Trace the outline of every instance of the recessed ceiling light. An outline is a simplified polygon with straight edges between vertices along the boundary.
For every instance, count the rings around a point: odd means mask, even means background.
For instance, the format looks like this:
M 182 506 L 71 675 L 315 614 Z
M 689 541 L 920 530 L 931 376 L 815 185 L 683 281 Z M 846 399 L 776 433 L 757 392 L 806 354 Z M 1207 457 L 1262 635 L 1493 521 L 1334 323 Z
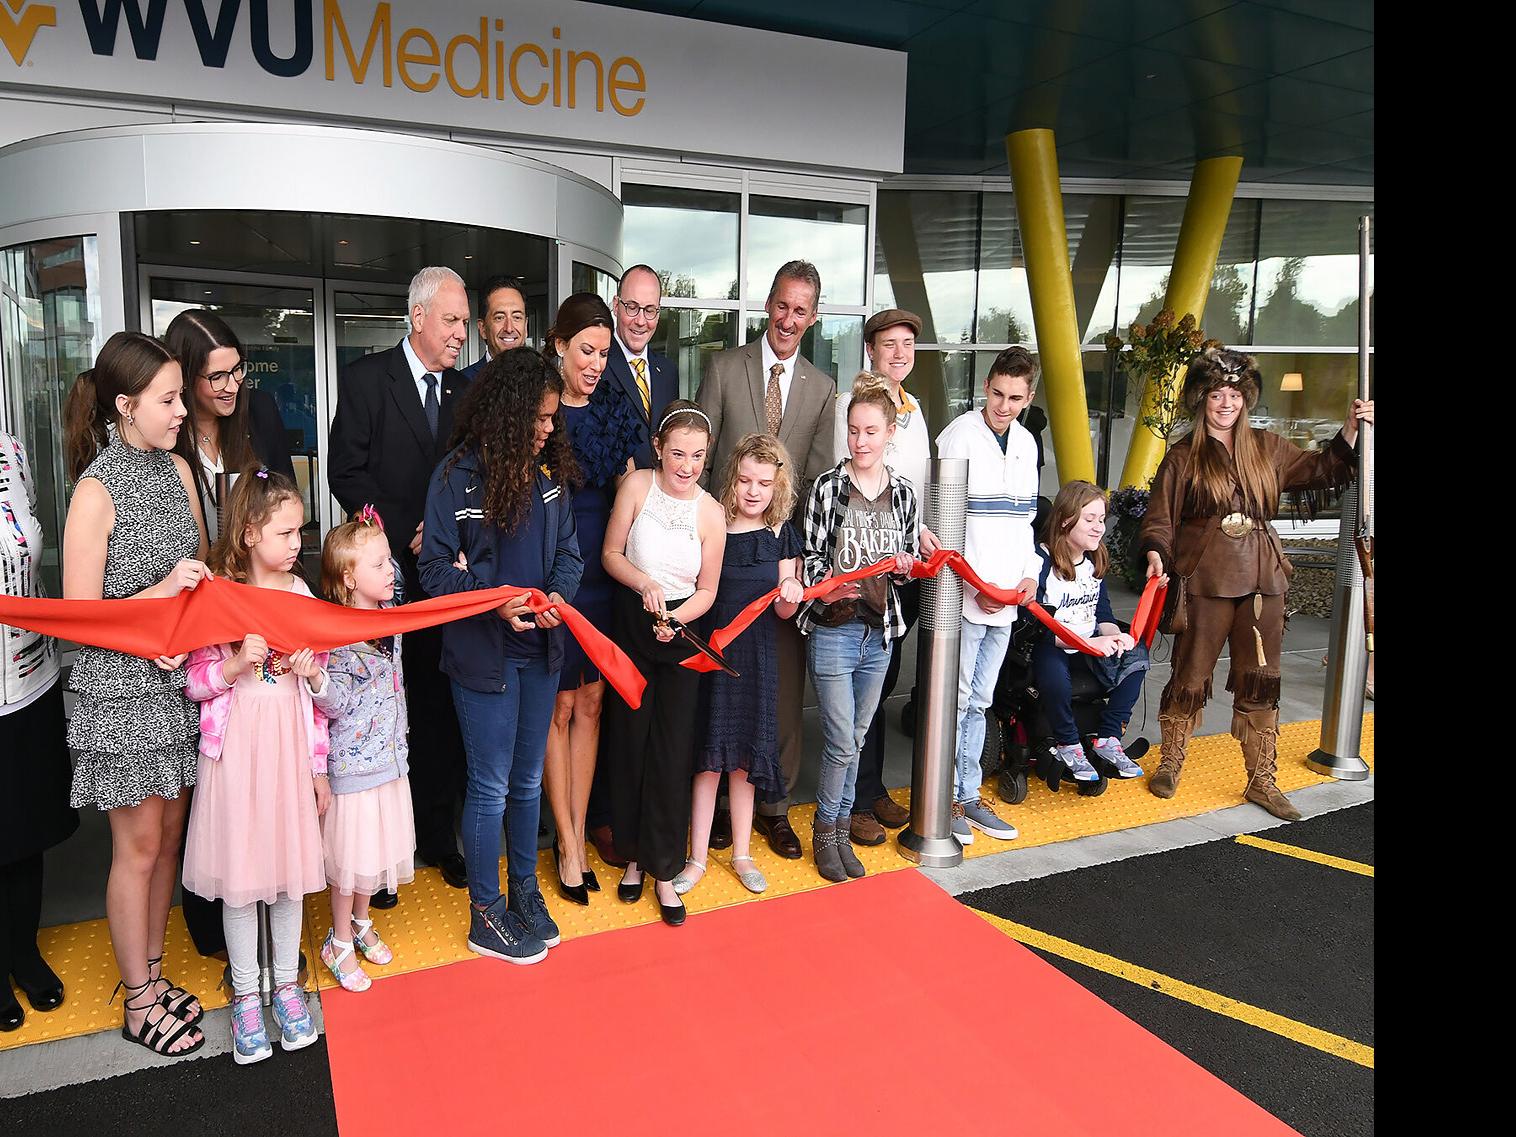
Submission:
M 465 254 L 464 259 L 469 260 L 474 259 L 472 254 Z
M 345 246 L 349 245 L 349 241 L 345 239 L 339 239 L 338 244 L 340 246 Z
M 190 245 L 195 246 L 199 246 L 201 243 L 201 241 L 197 239 L 191 239 L 189 242 Z
M 207 296 L 211 296 L 213 294 L 212 290 L 206 289 L 203 294 Z

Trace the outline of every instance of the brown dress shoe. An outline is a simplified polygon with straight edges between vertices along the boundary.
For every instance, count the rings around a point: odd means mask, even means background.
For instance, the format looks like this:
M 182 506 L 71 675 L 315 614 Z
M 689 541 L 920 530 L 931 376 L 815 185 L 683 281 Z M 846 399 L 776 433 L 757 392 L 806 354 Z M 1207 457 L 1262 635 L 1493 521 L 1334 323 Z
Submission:
M 614 867 L 625 868 L 630 862 L 626 859 L 618 856 L 614 847 L 612 831 L 609 825 L 603 825 L 590 829 L 589 835 L 601 859 L 607 864 Z
M 907 824 L 910 818 L 910 811 L 906 808 L 898 805 L 890 796 L 886 795 L 875 799 L 872 805 L 873 815 L 884 828 L 893 829 L 901 827 Z
M 864 846 L 878 846 L 886 841 L 886 831 L 872 813 L 853 813 L 850 818 L 849 835 L 852 843 Z
M 802 849 L 798 836 L 794 831 L 785 815 L 770 817 L 761 814 L 754 817 L 755 828 L 767 838 L 770 848 L 778 855 L 786 859 L 801 859 Z

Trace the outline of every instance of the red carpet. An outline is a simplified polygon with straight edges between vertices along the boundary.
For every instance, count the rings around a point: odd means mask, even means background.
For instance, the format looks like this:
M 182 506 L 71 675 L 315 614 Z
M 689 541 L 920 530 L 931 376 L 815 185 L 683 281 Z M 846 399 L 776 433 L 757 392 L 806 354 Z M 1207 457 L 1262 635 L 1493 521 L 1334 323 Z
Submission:
M 530 968 L 479 960 L 382 980 L 362 996 L 327 991 L 323 1003 L 339 1126 L 345 1137 L 439 1134 L 669 1135 L 683 1133 L 930 1133 L 1184 1137 L 1283 1135 L 1294 1131 L 970 912 L 915 871 L 902 871 L 850 884 L 693 916 L 681 930 L 655 925 L 580 938 L 553 949 L 550 960 Z M 1083 1085 L 1047 1073 L 1054 1054 L 1118 1054 L 1135 1076 L 1099 1074 Z M 999 1032 L 962 1014 L 971 1002 L 1005 1025 Z M 881 1027 L 871 1008 L 892 1005 L 897 1025 Z

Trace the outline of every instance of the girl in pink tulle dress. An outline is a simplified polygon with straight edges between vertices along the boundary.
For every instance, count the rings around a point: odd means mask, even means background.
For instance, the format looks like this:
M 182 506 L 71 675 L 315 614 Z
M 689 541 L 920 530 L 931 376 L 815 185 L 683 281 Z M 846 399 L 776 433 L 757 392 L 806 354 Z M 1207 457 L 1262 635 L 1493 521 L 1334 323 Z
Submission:
M 372 893 L 412 882 L 415 838 L 407 769 L 407 713 L 401 663 L 399 635 L 334 649 L 312 688 L 316 707 L 328 716 L 331 745 L 327 762 L 333 803 L 322 818 L 326 876 L 331 888 L 332 927 L 321 948 L 321 959 L 345 990 L 365 991 L 371 983 L 354 953 L 379 966 L 391 962 L 394 955 L 374 930 L 369 905 Z M 354 520 L 334 528 L 327 537 L 322 560 L 322 588 L 328 600 L 358 609 L 377 609 L 393 600 L 396 569 L 382 525 L 373 508 L 366 505 Z
M 286 656 L 270 650 L 263 637 L 251 628 L 241 642 L 198 649 L 190 657 L 186 693 L 201 704 L 201 742 L 196 786 L 185 845 L 183 887 L 208 899 L 221 899 L 233 990 L 232 1038 L 234 1059 L 239 1065 L 259 1061 L 272 1053 L 259 998 L 258 901 L 267 904 L 272 942 L 275 987 L 271 1004 L 285 1050 L 300 1049 L 318 1038 L 297 979 L 303 896 L 326 888 L 319 817 L 329 803 L 326 719 L 313 703 L 311 683 L 321 675 L 318 657 L 307 648 Z M 208 564 L 214 573 L 252 586 L 312 595 L 293 570 L 299 557 L 303 506 L 294 483 L 263 468 L 243 473 L 228 496 L 221 532 Z

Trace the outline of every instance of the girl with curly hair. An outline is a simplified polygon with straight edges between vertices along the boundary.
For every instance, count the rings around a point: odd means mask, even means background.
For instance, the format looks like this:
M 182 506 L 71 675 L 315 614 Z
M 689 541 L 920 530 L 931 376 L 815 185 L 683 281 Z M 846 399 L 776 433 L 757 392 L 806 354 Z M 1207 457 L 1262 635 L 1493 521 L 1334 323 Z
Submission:
M 1187 746 L 1211 692 L 1213 672 L 1223 646 L 1230 645 L 1228 688 L 1233 694 L 1232 734 L 1241 744 L 1248 780 L 1243 796 L 1283 820 L 1297 820 L 1302 815 L 1275 785 L 1285 593 L 1293 571 L 1272 524 L 1284 493 L 1311 494 L 1349 481 L 1360 421 L 1373 422 L 1374 402 L 1354 400 L 1340 431 L 1325 450 L 1305 452 L 1277 434 L 1251 427 L 1247 416 L 1260 396 L 1260 377 L 1256 360 L 1244 353 L 1213 346 L 1190 360 L 1181 400 L 1194 429 L 1169 450 L 1157 472 L 1138 539 L 1149 577 L 1179 577 L 1170 584 L 1166 628 L 1175 634 L 1171 677 L 1160 698 L 1161 762 L 1147 784 L 1155 797 L 1174 797 Z
M 465 749 L 467 778 L 462 825 L 471 907 L 468 947 L 478 954 L 523 964 L 539 962 L 560 937 L 535 880 L 536 842 L 546 741 L 564 655 L 563 634 L 556 608 L 533 615 L 525 592 L 492 612 L 447 624 L 443 629 L 441 667 L 450 680 Z M 423 588 L 432 596 L 511 585 L 540 589 L 556 602 L 573 599 L 583 568 L 567 486 L 578 474 L 561 424 L 562 377 L 533 350 L 519 347 L 498 355 L 482 370 L 460 402 L 448 455 L 434 473 L 428 491 L 419 566 Z M 502 819 L 508 818 L 506 895 L 500 891 L 499 863 Z

